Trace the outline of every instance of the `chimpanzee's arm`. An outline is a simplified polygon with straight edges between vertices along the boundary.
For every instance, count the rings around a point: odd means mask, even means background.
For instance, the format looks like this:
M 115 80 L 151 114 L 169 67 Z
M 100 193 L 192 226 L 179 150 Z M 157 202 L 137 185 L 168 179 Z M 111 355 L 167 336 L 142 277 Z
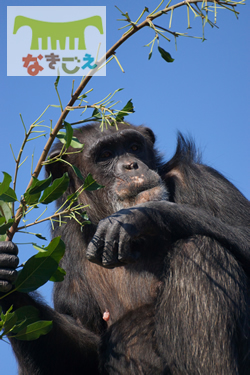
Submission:
M 177 204 L 165 201 L 152 201 L 126 209 L 123 209 L 101 221 L 93 238 L 87 249 L 87 258 L 93 262 L 100 264 L 105 267 L 112 267 L 126 263 L 134 258 L 130 251 L 130 245 L 132 241 L 142 238 L 146 239 L 149 236 L 162 236 L 172 241 L 187 238 L 194 235 L 204 235 L 215 239 L 228 249 L 241 262 L 250 266 L 250 234 L 246 227 L 234 227 L 200 209 L 187 205 Z

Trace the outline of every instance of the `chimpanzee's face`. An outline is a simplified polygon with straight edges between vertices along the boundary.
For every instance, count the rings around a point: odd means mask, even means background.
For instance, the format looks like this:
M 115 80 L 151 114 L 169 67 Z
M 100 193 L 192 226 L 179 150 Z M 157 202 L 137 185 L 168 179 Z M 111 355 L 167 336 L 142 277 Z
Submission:
M 112 189 L 112 196 L 116 198 L 119 203 L 120 207 L 128 207 L 148 201 L 157 200 L 162 200 L 167 198 L 167 194 L 166 189 L 160 177 L 156 171 L 156 164 L 154 155 L 153 144 L 138 131 L 131 129 L 128 129 L 107 135 L 103 134 L 103 137 L 99 139 L 87 150 L 89 157 L 89 171 L 97 181 L 108 189 Z

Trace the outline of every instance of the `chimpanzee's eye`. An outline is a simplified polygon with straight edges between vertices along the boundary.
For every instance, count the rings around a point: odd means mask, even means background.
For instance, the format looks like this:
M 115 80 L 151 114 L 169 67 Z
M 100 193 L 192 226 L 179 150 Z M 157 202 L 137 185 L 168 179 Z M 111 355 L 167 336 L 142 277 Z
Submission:
M 100 158 L 102 159 L 106 159 L 112 157 L 112 152 L 108 150 L 105 150 L 105 151 L 101 153 Z
M 137 144 L 133 144 L 130 148 L 131 150 L 135 152 L 136 150 L 137 152 L 139 148 Z

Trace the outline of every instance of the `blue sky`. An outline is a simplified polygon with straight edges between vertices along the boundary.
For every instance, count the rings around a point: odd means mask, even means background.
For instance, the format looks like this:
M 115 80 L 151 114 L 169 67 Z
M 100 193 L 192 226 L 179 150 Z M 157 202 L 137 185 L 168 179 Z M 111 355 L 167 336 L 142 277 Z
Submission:
M 250 115 L 249 94 L 250 73 L 249 42 L 250 30 L 249 26 L 250 8 L 249 4 L 238 7 L 240 14 L 238 21 L 233 13 L 222 10 L 218 12 L 217 23 L 219 30 L 206 25 L 205 34 L 207 40 L 203 43 L 199 40 L 188 38 L 179 38 L 176 52 L 174 41 L 160 40 L 160 46 L 169 52 L 175 60 L 172 64 L 166 63 L 160 56 L 156 48 L 150 61 L 148 59 L 149 49 L 143 46 L 151 41 L 154 36 L 152 29 L 143 29 L 129 40 L 117 51 L 117 55 L 125 71 L 123 74 L 114 60 L 107 66 L 107 77 L 93 77 L 86 89 L 94 89 L 88 98 L 90 104 L 100 100 L 118 88 L 125 88 L 116 95 L 121 108 L 132 98 L 136 112 L 128 117 L 129 121 L 137 125 L 144 124 L 152 128 L 157 137 L 157 147 L 164 153 L 166 161 L 172 156 L 176 143 L 176 135 L 178 130 L 193 137 L 203 154 L 203 161 L 221 172 L 249 199 L 250 195 L 249 166 Z M 38 1 L 11 1 L 1 0 L 0 7 L 1 56 L 0 65 L 1 92 L 0 96 L 1 120 L 1 147 L 0 170 L 13 175 L 15 165 L 9 145 L 11 143 L 16 156 L 20 147 L 24 135 L 19 113 L 21 113 L 27 128 L 41 114 L 48 104 L 59 104 L 54 87 L 55 77 L 7 77 L 6 58 L 6 6 L 51 5 L 58 6 L 58 13 L 62 5 L 78 6 L 83 5 L 105 5 L 107 9 L 107 48 L 111 47 L 123 33 L 117 29 L 124 24 L 115 20 L 121 17 L 115 6 L 130 14 L 131 19 L 135 20 L 146 4 L 151 12 L 158 4 L 158 0 L 142 1 L 119 0 L 101 1 L 66 1 L 62 0 Z M 31 162 L 31 153 L 35 153 L 35 164 L 46 141 L 42 138 L 34 142 L 30 142 L 24 153 L 28 158 L 19 171 L 17 194 L 20 198 L 30 178 Z M 201 21 L 190 16 L 192 29 L 187 30 L 186 9 L 174 11 L 171 31 L 184 32 L 189 31 L 190 35 L 201 35 Z M 0 351 L 1 373 L 8 375 L 17 374 L 17 367 L 9 344 L 0 342 Z M 63 105 L 66 105 L 70 97 L 72 77 L 62 77 L 58 83 Z M 31 245 L 20 245 L 20 258 L 23 262 L 36 252 Z M 52 108 L 44 115 L 44 122 L 47 126 L 52 118 L 54 126 L 60 114 L 59 109 Z M 33 235 L 16 235 L 14 241 L 18 243 L 26 243 L 34 241 Z M 42 296 L 51 304 L 51 285 L 47 285 L 41 289 Z M 33 230 L 42 233 L 49 239 L 49 223 Z M 76 111 L 66 118 L 69 123 L 83 119 Z M 158 19 L 156 23 L 168 28 L 169 14 Z M 76 76 L 75 87 L 81 81 Z

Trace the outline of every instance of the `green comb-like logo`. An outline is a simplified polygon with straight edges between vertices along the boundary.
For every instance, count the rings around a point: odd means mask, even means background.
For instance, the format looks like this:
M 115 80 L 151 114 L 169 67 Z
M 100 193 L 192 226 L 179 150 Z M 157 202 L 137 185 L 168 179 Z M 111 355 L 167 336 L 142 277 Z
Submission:
M 97 28 L 102 35 L 103 31 L 102 18 L 99 16 L 94 16 L 84 19 L 75 21 L 67 22 L 48 22 L 37 20 L 22 16 L 16 16 L 15 19 L 13 34 L 16 34 L 19 29 L 24 26 L 29 26 L 32 30 L 31 50 L 38 50 L 39 48 L 38 39 L 41 38 L 42 42 L 42 50 L 48 50 L 48 36 L 51 41 L 51 49 L 56 51 L 57 47 L 57 40 L 59 41 L 60 49 L 65 51 L 66 38 L 69 37 L 69 49 L 74 51 L 75 47 L 75 38 L 79 38 L 78 50 L 86 50 L 85 38 L 84 33 L 87 26 L 93 26 Z

